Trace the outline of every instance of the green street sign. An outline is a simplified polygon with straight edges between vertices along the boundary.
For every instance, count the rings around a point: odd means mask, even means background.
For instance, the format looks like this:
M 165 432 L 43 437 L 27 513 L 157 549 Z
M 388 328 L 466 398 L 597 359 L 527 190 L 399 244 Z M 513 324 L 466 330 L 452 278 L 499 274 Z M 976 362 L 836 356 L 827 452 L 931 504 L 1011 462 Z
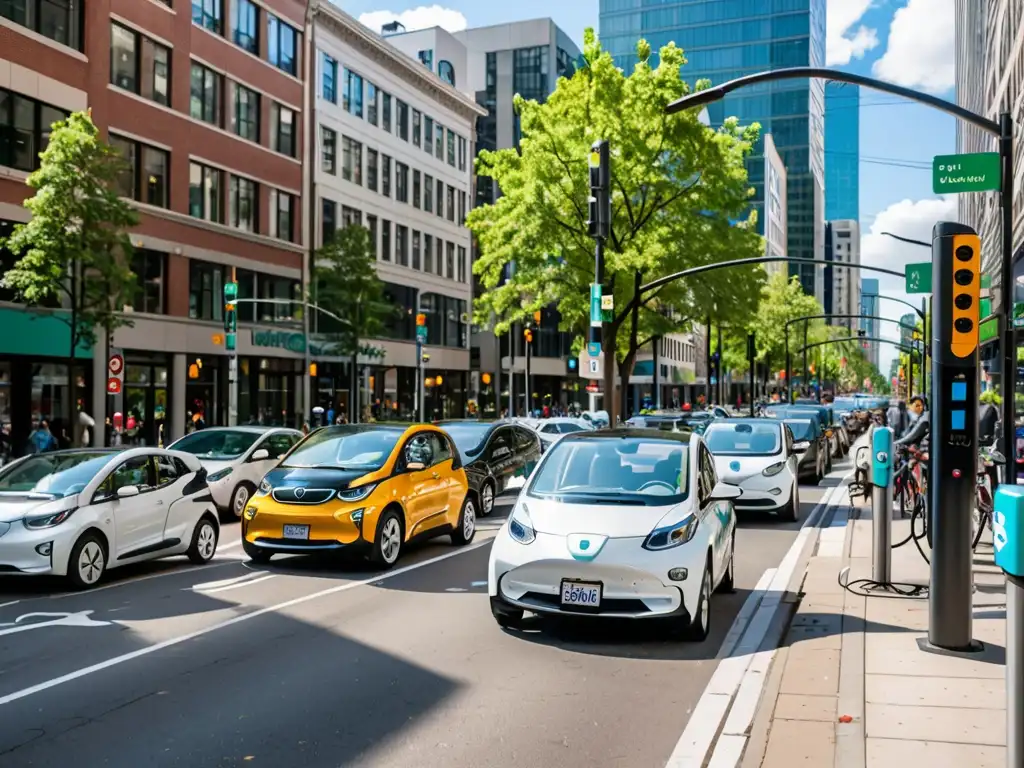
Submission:
M 937 194 L 960 193 L 999 190 L 1001 177 L 1000 166 L 1000 157 L 998 153 L 974 153 L 957 155 L 937 156 L 933 159 L 933 192 Z
M 906 293 L 913 294 L 930 294 L 932 291 L 932 262 L 921 262 L 923 263 L 908 264 L 905 270 L 906 289 Z
M 231 303 L 235 302 L 238 296 L 238 284 L 234 282 L 225 282 L 223 288 L 225 303 Z

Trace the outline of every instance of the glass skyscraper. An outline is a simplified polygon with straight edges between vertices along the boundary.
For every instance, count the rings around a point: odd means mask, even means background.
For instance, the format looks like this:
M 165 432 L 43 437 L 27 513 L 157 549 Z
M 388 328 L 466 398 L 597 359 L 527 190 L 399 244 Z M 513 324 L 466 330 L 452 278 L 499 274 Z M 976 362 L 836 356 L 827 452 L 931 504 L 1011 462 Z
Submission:
M 825 216 L 828 221 L 847 219 L 859 220 L 859 103 L 860 91 L 858 86 L 828 81 L 825 88 Z
M 635 45 L 642 36 L 656 52 L 671 40 L 683 49 L 688 61 L 682 74 L 692 87 L 698 79 L 707 78 L 716 84 L 759 71 L 797 66 L 825 66 L 825 0 L 600 0 L 600 40 L 627 74 L 635 64 Z M 821 81 L 789 80 L 747 87 L 707 107 L 713 125 L 718 127 L 727 116 L 736 116 L 742 124 L 761 123 L 762 136 L 770 132 L 788 170 L 787 256 L 822 260 L 824 251 L 824 87 Z M 760 142 L 746 164 L 763 233 L 764 163 Z M 790 264 L 790 273 L 799 275 L 805 291 L 821 298 L 824 281 L 820 269 Z

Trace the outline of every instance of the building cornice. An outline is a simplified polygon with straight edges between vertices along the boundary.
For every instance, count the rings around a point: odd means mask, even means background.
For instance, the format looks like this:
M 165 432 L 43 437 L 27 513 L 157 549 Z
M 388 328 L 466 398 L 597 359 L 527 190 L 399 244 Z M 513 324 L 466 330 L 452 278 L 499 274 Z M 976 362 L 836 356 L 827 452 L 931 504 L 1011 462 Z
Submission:
M 329 0 L 318 0 L 314 21 L 325 32 L 357 50 L 372 61 L 404 80 L 414 89 L 475 125 L 476 117 L 484 117 L 489 113 L 472 99 L 443 81 L 435 74 L 418 62 L 388 43 L 357 20 L 340 9 Z

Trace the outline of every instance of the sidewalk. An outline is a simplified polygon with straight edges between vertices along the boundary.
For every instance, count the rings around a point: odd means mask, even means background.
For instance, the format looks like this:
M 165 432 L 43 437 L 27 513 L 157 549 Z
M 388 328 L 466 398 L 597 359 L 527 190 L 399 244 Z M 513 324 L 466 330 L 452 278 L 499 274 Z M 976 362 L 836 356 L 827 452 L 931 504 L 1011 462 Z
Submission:
M 1005 590 L 1003 574 L 993 565 L 991 548 L 984 538 L 976 553 L 973 637 L 984 644 L 984 651 L 966 658 L 923 652 L 917 642 L 928 635 L 928 599 L 856 596 L 839 585 L 836 578 L 843 567 L 850 567 L 849 582 L 871 576 L 872 523 L 870 502 L 859 498 L 844 526 L 841 518 L 823 531 L 804 578 L 801 600 L 783 646 L 775 657 L 742 762 L 743 768 L 792 768 L 802 766 L 845 768 L 1005 768 Z M 928 584 L 929 568 L 912 542 L 891 552 L 893 581 Z M 909 534 L 908 520 L 895 520 L 892 541 L 899 542 Z

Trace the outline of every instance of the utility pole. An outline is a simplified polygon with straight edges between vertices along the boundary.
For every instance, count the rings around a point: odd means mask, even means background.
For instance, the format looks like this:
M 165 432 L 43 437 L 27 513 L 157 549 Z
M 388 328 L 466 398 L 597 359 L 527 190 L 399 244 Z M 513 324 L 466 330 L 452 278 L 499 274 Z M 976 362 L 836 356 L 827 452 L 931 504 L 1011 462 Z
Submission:
M 525 392 L 526 404 L 525 408 L 527 417 L 532 416 L 533 409 L 531 383 L 531 350 L 533 338 L 533 329 L 528 325 L 524 328 L 525 364 Z
M 722 371 L 722 327 L 720 322 L 717 327 L 717 346 L 715 356 L 717 387 L 717 404 L 724 405 L 724 385 Z
M 808 331 L 808 321 L 804 321 L 803 338 L 803 343 L 804 347 L 803 354 L 803 370 L 801 386 L 805 393 L 808 391 L 808 385 L 809 381 L 808 376 L 807 341 Z
M 237 308 L 238 288 L 236 267 L 231 267 L 231 281 L 224 284 L 224 314 L 225 348 L 229 353 L 228 384 L 228 426 L 237 426 L 238 420 L 238 388 L 237 384 L 238 372 L 237 345 Z
M 660 337 L 656 336 L 652 339 L 653 375 L 654 403 L 656 410 L 660 410 L 662 406 L 661 388 L 661 384 L 659 376 L 659 357 Z
M 416 316 L 416 357 L 417 371 L 415 393 L 415 407 L 419 422 L 425 422 L 424 362 L 429 357 L 424 353 L 423 348 L 427 341 L 428 336 L 427 321 L 427 315 L 418 309 Z
M 755 360 L 756 356 L 755 337 L 754 333 L 750 332 L 747 339 L 749 371 L 750 391 L 750 413 L 751 417 L 755 416 L 754 392 L 755 386 Z
M 588 235 L 595 240 L 595 271 L 594 282 L 591 286 L 590 307 L 590 331 L 587 352 L 590 359 L 602 359 L 603 319 L 604 245 L 610 234 L 611 221 L 610 188 L 610 149 L 608 141 L 602 139 L 592 144 L 588 159 L 590 195 L 588 199 Z M 612 382 L 604 394 L 604 406 L 611 419 L 611 426 L 615 426 L 616 404 L 614 389 L 614 376 L 609 376 L 606 369 L 601 374 L 605 382 Z M 602 365 L 608 365 L 614 375 L 615 350 L 611 349 Z M 529 407 L 529 386 L 527 385 L 527 404 Z
M 706 368 L 706 384 L 707 404 L 711 405 L 712 395 L 711 385 L 712 379 L 712 355 L 711 326 L 711 316 L 708 315 L 706 321 L 705 346 Z

